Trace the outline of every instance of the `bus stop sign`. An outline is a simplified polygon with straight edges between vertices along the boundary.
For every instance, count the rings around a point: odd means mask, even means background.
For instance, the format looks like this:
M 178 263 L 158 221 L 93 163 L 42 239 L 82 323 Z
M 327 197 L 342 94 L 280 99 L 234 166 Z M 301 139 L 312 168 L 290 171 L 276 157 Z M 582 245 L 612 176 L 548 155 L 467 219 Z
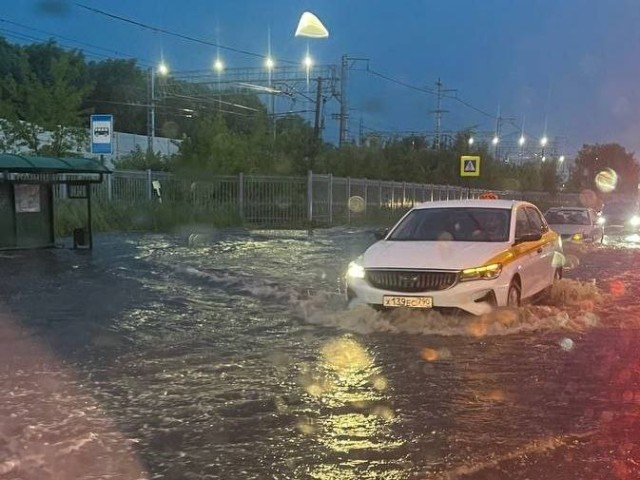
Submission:
M 113 115 L 91 115 L 91 153 L 96 154 L 112 154 L 113 123 Z

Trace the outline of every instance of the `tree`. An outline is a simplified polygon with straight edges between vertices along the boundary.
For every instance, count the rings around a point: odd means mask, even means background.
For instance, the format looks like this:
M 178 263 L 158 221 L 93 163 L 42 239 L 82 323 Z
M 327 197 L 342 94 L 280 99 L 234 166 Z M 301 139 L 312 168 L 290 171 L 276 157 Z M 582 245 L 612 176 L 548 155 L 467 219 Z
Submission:
M 89 62 L 88 67 L 88 76 L 94 87 L 85 100 L 84 107 L 92 113 L 109 114 L 114 115 L 115 123 L 115 128 L 119 131 L 137 134 L 147 134 L 147 108 L 148 74 L 138 67 L 135 60 L 116 60 L 110 59 L 99 62 Z
M 640 174 L 640 168 L 637 163 L 632 152 L 627 152 L 625 148 L 616 143 L 584 145 L 578 153 L 570 177 L 569 185 L 573 190 L 590 189 L 597 189 L 595 180 L 598 173 L 608 168 L 616 172 L 618 181 L 616 191 L 622 193 L 637 193 Z
M 81 128 L 84 119 L 81 107 L 83 99 L 91 89 L 91 85 L 86 83 L 84 60 L 81 53 L 75 51 L 67 52 L 59 50 L 52 41 L 40 48 L 29 46 L 20 52 L 18 69 L 6 75 L 3 82 L 2 95 L 8 97 L 3 112 L 4 119 L 1 126 L 4 134 L 4 148 L 9 149 L 26 147 L 35 154 L 46 154 L 56 156 L 62 156 L 81 149 L 87 141 L 87 131 Z M 44 54 L 50 54 L 50 58 Z

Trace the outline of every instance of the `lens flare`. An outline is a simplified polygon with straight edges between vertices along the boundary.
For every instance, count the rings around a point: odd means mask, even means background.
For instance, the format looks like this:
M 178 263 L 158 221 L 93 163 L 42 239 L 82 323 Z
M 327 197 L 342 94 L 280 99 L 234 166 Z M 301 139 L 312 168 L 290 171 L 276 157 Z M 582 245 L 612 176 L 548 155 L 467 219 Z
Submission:
M 608 168 L 596 174 L 595 182 L 596 186 L 601 192 L 605 193 L 609 193 L 615 190 L 618 182 L 618 177 L 615 171 L 610 168 Z
M 365 209 L 365 202 L 363 198 L 359 196 L 353 196 L 349 198 L 348 203 L 348 209 L 355 213 L 360 213 L 364 211 Z

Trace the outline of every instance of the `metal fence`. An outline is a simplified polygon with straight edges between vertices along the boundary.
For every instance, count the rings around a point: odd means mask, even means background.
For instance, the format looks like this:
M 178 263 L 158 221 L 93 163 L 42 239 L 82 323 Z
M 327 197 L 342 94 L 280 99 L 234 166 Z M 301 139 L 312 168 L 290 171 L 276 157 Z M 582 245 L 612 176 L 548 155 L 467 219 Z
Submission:
M 203 180 L 189 180 L 173 174 L 149 171 L 116 171 L 101 184 L 92 185 L 92 195 L 99 202 L 126 202 L 134 205 L 160 201 L 164 204 L 177 204 L 200 211 L 220 211 L 235 212 L 248 223 L 266 226 L 283 226 L 310 223 L 321 225 L 336 225 L 396 218 L 416 204 L 431 201 L 476 198 L 487 190 L 473 189 L 457 186 L 384 181 L 335 177 L 331 175 L 310 173 L 305 177 L 292 177 L 257 175 L 220 176 Z M 553 196 L 547 193 L 531 192 L 495 191 L 501 198 L 526 200 L 547 206 L 556 205 L 579 205 L 579 194 L 560 194 Z M 57 197 L 65 197 L 65 191 L 60 188 L 56 192 Z M 160 187 L 159 194 L 154 188 L 154 184 Z

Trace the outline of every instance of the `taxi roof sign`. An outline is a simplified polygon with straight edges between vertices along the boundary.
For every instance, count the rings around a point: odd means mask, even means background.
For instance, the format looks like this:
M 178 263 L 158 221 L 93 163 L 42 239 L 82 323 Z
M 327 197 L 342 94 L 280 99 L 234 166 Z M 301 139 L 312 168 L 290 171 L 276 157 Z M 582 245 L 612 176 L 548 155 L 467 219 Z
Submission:
M 460 156 L 460 177 L 480 177 L 480 166 L 481 156 Z

